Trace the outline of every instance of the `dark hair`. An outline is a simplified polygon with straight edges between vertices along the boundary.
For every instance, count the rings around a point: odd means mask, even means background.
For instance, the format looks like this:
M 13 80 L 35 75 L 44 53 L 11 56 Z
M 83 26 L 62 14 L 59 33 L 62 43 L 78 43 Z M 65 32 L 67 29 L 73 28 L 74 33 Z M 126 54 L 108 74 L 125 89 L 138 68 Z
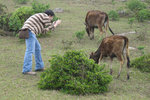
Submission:
M 45 10 L 47 11 L 43 12 L 49 16 L 50 15 L 51 16 L 55 16 L 54 12 L 51 10 Z

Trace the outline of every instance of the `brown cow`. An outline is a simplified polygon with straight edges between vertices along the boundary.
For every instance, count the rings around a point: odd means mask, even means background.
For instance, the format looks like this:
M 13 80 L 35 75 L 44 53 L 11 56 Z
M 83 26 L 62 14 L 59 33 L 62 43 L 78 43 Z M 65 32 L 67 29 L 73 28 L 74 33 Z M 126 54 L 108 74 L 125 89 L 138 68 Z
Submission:
M 96 10 L 90 10 L 92 11 L 88 11 L 88 12 L 85 19 L 86 30 L 88 35 L 90 38 L 90 39 L 94 39 L 94 28 L 98 28 L 100 31 L 102 35 L 104 33 L 102 29 L 103 25 L 105 29 L 105 35 L 106 37 L 106 32 L 108 27 L 110 31 L 114 36 L 114 34 L 110 27 L 109 26 L 109 22 L 108 15 L 104 12 L 103 12 Z
M 101 61 L 103 57 L 108 57 L 106 56 L 110 57 L 111 63 L 110 70 L 110 74 L 112 74 L 112 61 L 114 57 L 117 57 L 120 62 L 120 68 L 117 78 L 119 78 L 120 74 L 120 73 L 122 69 L 123 63 L 124 65 L 125 58 L 126 56 L 127 62 L 127 69 L 130 67 L 129 51 L 128 47 L 129 41 L 128 43 L 128 38 L 124 36 L 114 35 L 113 36 L 107 37 L 103 39 L 99 47 L 95 53 L 92 52 L 90 56 L 90 59 L 92 59 L 98 64 L 100 59 L 100 61 Z M 127 79 L 129 79 L 129 75 L 128 69 L 127 71 Z

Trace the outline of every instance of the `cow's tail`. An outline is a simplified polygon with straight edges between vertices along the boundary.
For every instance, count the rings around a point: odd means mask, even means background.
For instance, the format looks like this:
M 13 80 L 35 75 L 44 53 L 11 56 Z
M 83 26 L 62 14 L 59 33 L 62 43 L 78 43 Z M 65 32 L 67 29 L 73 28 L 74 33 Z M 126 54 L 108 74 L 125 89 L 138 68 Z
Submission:
M 104 23 L 104 27 L 107 29 L 108 26 L 110 32 L 114 35 L 114 33 L 110 27 L 109 26 L 109 21 L 107 13 L 105 19 Z
M 128 38 L 124 37 L 124 43 L 123 52 L 125 49 L 126 54 L 127 64 L 127 79 L 131 78 L 129 76 L 130 61 L 129 54 L 129 48 L 128 50 L 129 43 Z
M 127 61 L 127 66 L 129 69 L 130 65 L 129 52 L 129 47 L 128 49 L 129 43 L 128 38 L 124 38 L 124 43 L 125 41 L 124 45 L 124 49 L 126 49 L 126 53 Z
M 108 26 L 111 33 L 114 35 L 114 33 L 109 26 Z

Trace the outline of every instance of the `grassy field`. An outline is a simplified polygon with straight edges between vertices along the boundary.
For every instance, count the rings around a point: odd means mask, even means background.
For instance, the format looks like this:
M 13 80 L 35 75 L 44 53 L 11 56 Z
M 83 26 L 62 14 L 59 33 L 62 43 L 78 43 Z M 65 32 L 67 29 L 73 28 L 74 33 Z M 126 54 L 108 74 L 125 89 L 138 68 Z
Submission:
M 40 78 L 40 72 L 35 76 L 22 75 L 22 69 L 23 61 L 25 50 L 25 43 L 20 41 L 17 37 L 0 36 L 0 100 L 150 100 L 150 73 L 143 73 L 136 69 L 132 68 L 130 70 L 130 74 L 131 78 L 128 82 L 126 79 L 126 68 L 124 65 L 121 75 L 119 79 L 116 79 L 117 74 L 119 69 L 119 62 L 115 59 L 113 63 L 113 69 L 114 71 L 113 76 L 113 80 L 109 86 L 109 91 L 103 94 L 92 95 L 80 96 L 70 95 L 64 94 L 58 91 L 52 90 L 42 90 L 38 89 L 37 84 Z M 80 31 L 85 29 L 84 23 L 84 19 L 86 14 L 88 10 L 95 9 L 102 10 L 108 13 L 111 9 L 116 10 L 121 7 L 126 5 L 119 0 L 115 0 L 115 5 L 112 5 L 111 0 L 43 0 L 39 1 L 46 4 L 50 4 L 50 9 L 59 8 L 65 9 L 63 13 L 56 13 L 56 15 L 62 19 L 62 23 L 55 31 L 51 32 L 51 35 L 47 37 L 39 38 L 40 43 L 42 47 L 42 57 L 46 68 L 48 68 L 50 65 L 48 61 L 51 57 L 51 55 L 58 54 L 62 54 L 67 50 L 63 49 L 64 45 L 61 41 L 72 41 L 73 43 L 71 47 L 76 50 L 84 50 L 88 55 L 97 49 L 100 43 L 99 41 L 100 39 L 99 31 L 97 29 L 95 32 L 95 40 L 90 40 L 86 34 L 82 41 L 78 42 L 77 38 L 73 36 L 75 32 Z M 140 46 L 144 46 L 144 54 L 150 53 L 149 46 L 150 48 L 150 28 L 149 30 L 150 25 L 146 22 L 142 23 L 135 22 L 131 29 L 127 18 L 122 18 L 118 21 L 110 21 L 110 26 L 116 34 L 133 31 L 137 30 L 137 34 L 130 34 L 126 35 L 129 39 L 129 46 L 137 48 Z M 7 5 L 9 13 L 13 11 L 18 7 L 25 5 L 17 5 L 11 0 L 0 0 L 0 3 Z M 137 50 L 130 50 L 130 58 L 131 60 L 137 57 L 141 56 L 141 52 Z M 108 65 L 107 59 L 102 61 Z M 32 0 L 26 5 L 30 6 Z M 106 66 L 105 70 L 109 70 L 109 67 Z M 141 38 L 145 38 L 142 42 Z M 33 71 L 34 69 L 34 63 L 33 61 Z M 108 31 L 109 35 L 112 34 Z M 144 34 L 141 37 L 140 34 Z

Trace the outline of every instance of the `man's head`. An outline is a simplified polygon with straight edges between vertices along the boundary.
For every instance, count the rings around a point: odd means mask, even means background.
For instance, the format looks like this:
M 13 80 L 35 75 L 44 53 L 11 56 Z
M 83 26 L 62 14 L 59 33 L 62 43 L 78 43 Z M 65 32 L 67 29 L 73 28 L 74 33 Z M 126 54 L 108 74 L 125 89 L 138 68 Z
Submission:
M 51 10 L 46 10 L 44 13 L 48 15 L 50 17 L 51 21 L 55 15 L 53 11 Z

